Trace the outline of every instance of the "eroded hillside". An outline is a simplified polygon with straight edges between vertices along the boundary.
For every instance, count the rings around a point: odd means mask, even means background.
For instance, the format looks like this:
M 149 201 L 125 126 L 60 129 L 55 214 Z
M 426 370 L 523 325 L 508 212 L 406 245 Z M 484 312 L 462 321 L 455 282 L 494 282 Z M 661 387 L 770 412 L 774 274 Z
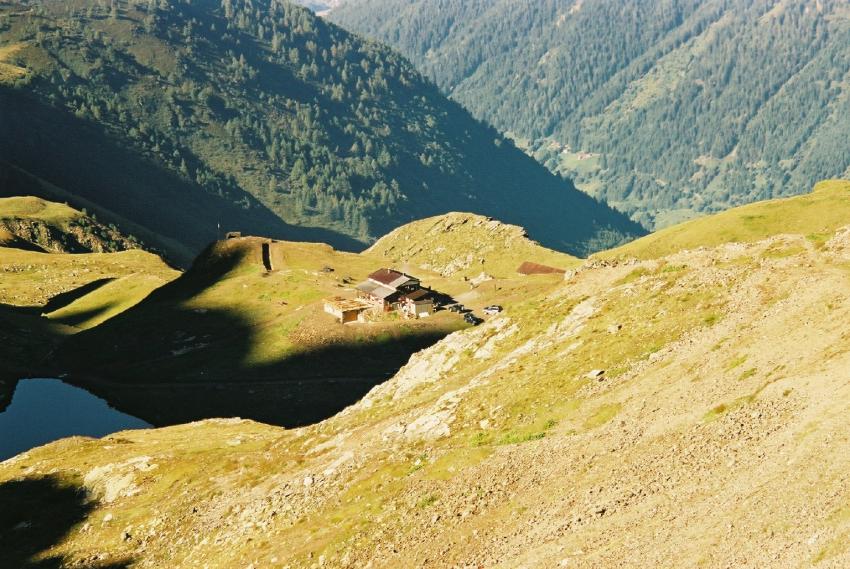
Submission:
M 140 248 L 140 243 L 134 238 L 123 235 L 115 226 L 104 225 L 88 215 L 63 204 L 49 202 L 37 197 L 22 197 L 0 198 L 0 246 L 48 252 L 67 252 L 71 253 L 94 252 L 112 252 Z
M 850 226 L 826 228 L 816 219 L 799 234 L 775 233 L 747 243 L 720 243 L 649 259 L 592 260 L 569 272 L 564 280 L 508 306 L 504 313 L 477 328 L 456 332 L 413 357 L 396 375 L 339 415 L 310 427 L 287 431 L 240 420 L 210 421 L 159 430 L 118 433 L 103 440 L 67 439 L 24 454 L 0 465 L 0 492 L 15 506 L 0 516 L 0 551 L 14 562 L 90 563 L 144 567 L 301 567 L 514 566 L 623 567 L 671 566 L 840 567 L 850 564 L 850 485 L 848 481 L 850 430 L 844 416 L 849 398 L 850 336 L 843 326 L 850 314 Z M 779 204 L 790 209 L 811 207 L 792 200 Z

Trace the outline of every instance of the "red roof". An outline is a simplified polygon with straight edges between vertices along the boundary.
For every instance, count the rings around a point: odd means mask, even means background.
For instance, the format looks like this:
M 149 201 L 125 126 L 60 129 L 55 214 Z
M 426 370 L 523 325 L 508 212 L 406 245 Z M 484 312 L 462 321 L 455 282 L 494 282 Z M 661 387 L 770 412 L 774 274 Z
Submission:
M 392 269 L 382 268 L 370 274 L 368 278 L 379 283 L 396 288 L 409 281 L 413 281 L 418 282 L 418 279 Z
M 429 296 L 430 296 L 430 291 L 425 289 L 419 289 L 412 292 L 405 294 L 404 297 L 412 301 L 422 300 Z
M 382 268 L 370 274 L 368 278 L 383 284 L 389 284 L 400 277 L 403 276 L 402 273 L 390 269 Z
M 524 275 L 541 274 L 556 274 L 554 273 L 564 274 L 565 270 L 553 267 L 527 261 L 521 264 L 517 271 L 519 273 Z

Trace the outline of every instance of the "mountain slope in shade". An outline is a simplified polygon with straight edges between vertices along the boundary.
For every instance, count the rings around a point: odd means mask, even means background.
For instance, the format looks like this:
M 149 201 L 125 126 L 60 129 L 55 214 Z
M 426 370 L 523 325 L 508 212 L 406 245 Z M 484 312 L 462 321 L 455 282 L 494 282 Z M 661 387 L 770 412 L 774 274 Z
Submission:
M 818 179 L 850 176 L 850 150 L 843 135 L 850 129 L 850 8 L 840 0 L 671 0 L 630 3 L 614 0 L 534 0 L 519 3 L 511 0 L 361 0 L 332 11 L 330 18 L 345 27 L 395 46 L 444 91 L 478 117 L 511 134 L 530 153 L 554 171 L 571 176 L 581 188 L 604 199 L 650 226 L 662 227 L 690 217 L 762 199 L 804 193 Z
M 0 158 L 35 176 L 198 251 L 217 235 L 218 227 L 297 240 L 324 241 L 353 250 L 406 221 L 451 210 L 475 211 L 524 225 L 548 245 L 583 254 L 643 232 L 640 227 L 551 174 L 444 96 L 395 52 L 349 34 L 300 7 L 278 0 L 115 2 L 108 5 L 92 0 L 29 2 L 23 0 L 0 5 L 0 55 L 11 70 L 0 77 L 0 104 L 9 111 L 0 124 Z

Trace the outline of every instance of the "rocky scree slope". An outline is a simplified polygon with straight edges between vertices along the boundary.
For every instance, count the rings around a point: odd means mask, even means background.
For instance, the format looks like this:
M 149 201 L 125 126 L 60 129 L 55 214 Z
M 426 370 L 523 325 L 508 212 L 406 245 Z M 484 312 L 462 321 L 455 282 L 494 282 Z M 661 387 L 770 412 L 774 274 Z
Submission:
M 125 563 L 140 567 L 231 567 L 485 566 L 490 567 L 805 566 L 840 567 L 850 564 L 850 452 L 850 427 L 845 419 L 849 397 L 850 337 L 843 324 L 850 315 L 850 225 L 821 240 L 781 233 L 748 243 L 725 243 L 651 259 L 592 260 L 569 272 L 564 281 L 476 328 L 455 333 L 413 357 L 398 374 L 339 415 L 309 428 L 283 430 L 236 419 L 208 421 L 159 430 L 124 432 L 99 440 L 72 438 L 27 452 L 0 465 L 3 486 L 37 481 L 84 496 L 86 520 L 60 533 L 55 545 L 39 545 L 38 536 L 50 523 L 31 508 L 0 518 L 0 550 L 6 558 L 58 559 L 66 563 Z

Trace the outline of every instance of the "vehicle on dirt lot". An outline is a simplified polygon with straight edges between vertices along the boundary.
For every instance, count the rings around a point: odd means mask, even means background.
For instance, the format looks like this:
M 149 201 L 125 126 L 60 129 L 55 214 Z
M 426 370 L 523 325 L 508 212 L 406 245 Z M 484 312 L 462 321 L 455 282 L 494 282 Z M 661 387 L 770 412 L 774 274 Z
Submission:
M 476 326 L 482 323 L 483 319 L 479 318 L 470 312 L 471 313 L 468 313 L 464 314 L 464 320 L 468 323 L 473 325 Z

